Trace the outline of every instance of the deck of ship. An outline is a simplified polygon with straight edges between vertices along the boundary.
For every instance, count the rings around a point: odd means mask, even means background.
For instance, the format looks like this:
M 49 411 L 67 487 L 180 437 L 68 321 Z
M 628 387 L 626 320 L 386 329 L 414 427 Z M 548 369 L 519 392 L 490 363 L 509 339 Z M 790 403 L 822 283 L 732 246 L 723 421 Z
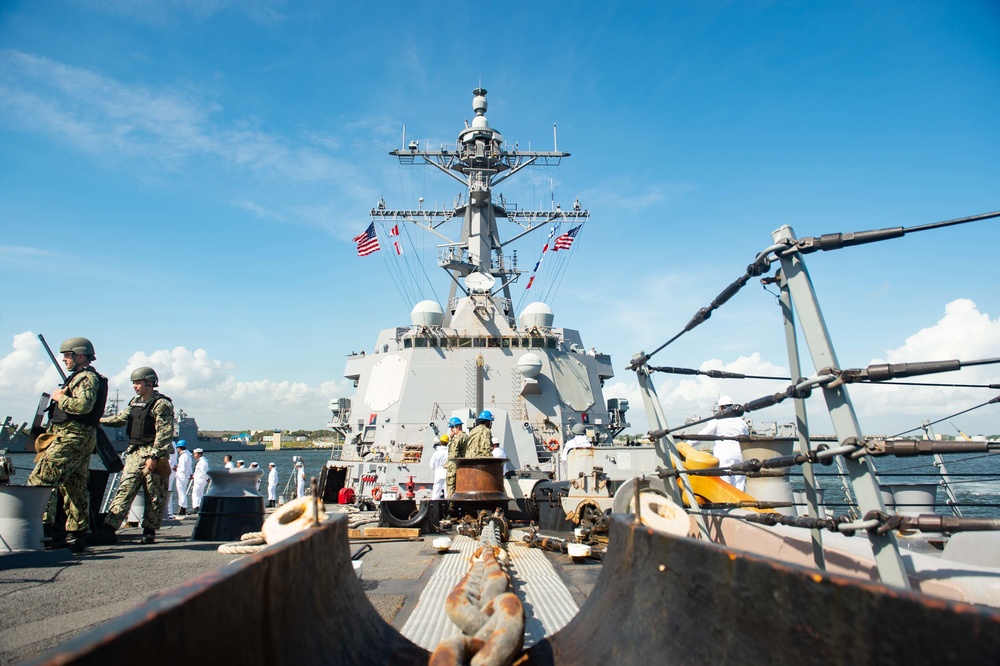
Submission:
M 0 556 L 0 664 L 11 664 L 36 657 L 88 630 L 117 618 L 162 591 L 180 585 L 242 556 L 218 553 L 219 542 L 190 541 L 195 522 L 194 518 L 165 520 L 155 545 L 140 545 L 140 528 L 122 528 L 116 545 L 92 546 L 82 555 L 72 555 L 68 550 Z M 450 552 L 441 556 L 431 546 L 430 539 L 378 541 L 352 540 L 352 550 L 362 543 L 371 543 L 374 549 L 365 555 L 362 585 L 369 601 L 384 620 L 419 645 L 431 650 L 439 639 L 458 631 L 445 618 L 443 604 L 438 602 L 465 572 L 472 540 L 458 536 Z M 565 556 L 527 548 L 513 540 L 510 545 L 515 590 L 526 604 L 526 642 L 527 646 L 562 627 L 591 592 L 600 570 L 600 563 L 571 564 Z M 192 635 L 215 641 L 211 627 L 191 627 Z M 286 590 L 294 597 L 296 589 Z

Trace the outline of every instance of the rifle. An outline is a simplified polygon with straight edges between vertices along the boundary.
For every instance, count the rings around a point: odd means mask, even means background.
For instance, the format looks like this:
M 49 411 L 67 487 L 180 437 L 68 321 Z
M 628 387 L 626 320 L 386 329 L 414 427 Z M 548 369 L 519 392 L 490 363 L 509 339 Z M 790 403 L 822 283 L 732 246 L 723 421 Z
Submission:
M 123 469 L 124 465 L 121 459 L 115 451 L 102 425 L 96 425 L 97 451 L 103 465 L 109 472 L 114 473 Z M 42 415 L 51 410 L 51 403 L 49 394 L 43 393 L 33 423 L 31 441 L 31 446 L 34 450 L 34 438 L 45 430 L 41 426 Z M 37 335 L 39 339 L 63 381 L 62 386 L 66 385 L 68 378 L 41 333 Z M 36 435 L 36 428 L 40 428 Z

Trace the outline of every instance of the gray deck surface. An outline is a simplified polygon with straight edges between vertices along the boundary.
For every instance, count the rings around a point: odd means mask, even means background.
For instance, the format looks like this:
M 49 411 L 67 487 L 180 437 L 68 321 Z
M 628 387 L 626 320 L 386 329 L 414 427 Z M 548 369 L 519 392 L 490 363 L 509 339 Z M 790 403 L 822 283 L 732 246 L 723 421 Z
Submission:
M 26 558 L 20 555 L 0 557 L 0 664 L 14 664 L 40 654 L 91 628 L 133 609 L 161 591 L 190 580 L 240 557 L 218 553 L 219 542 L 190 542 L 194 518 L 165 521 L 154 545 L 140 545 L 141 528 L 121 528 L 117 545 L 93 546 L 80 556 L 64 551 L 49 551 Z M 420 637 L 419 601 L 436 574 L 443 582 L 457 576 L 448 589 L 468 570 L 468 560 L 457 551 L 443 557 L 431 548 L 431 537 L 419 540 L 371 541 L 373 551 L 365 555 L 362 585 L 371 603 L 385 620 L 420 645 L 431 640 L 428 636 Z M 600 564 L 572 565 L 565 557 L 512 544 L 512 573 L 528 614 L 526 630 L 529 645 L 563 626 L 589 593 L 600 570 Z M 432 616 L 432 623 L 444 617 L 443 607 Z M 447 633 L 452 623 L 442 620 L 440 632 Z M 351 541 L 352 552 L 365 541 Z M 430 601 L 424 601 L 424 610 L 431 613 Z M 442 582 L 436 594 L 447 594 Z M 402 630 L 413 615 L 411 627 Z

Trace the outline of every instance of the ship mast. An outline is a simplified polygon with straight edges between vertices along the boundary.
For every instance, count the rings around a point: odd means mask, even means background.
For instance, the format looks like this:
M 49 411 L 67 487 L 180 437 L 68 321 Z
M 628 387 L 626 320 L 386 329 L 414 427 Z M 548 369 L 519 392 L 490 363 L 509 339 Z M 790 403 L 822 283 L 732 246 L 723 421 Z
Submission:
M 458 292 L 470 296 L 464 279 L 475 272 L 493 276 L 497 285 L 490 294 L 510 324 L 515 324 L 509 286 L 521 273 L 516 266 L 516 253 L 511 261 L 505 261 L 503 247 L 555 220 L 587 220 L 590 214 L 576 203 L 571 211 L 564 211 L 558 206 L 549 211 L 508 210 L 504 199 L 494 200 L 492 192 L 494 187 L 527 166 L 557 166 L 569 153 L 558 151 L 536 151 L 508 150 L 501 133 L 490 127 L 485 114 L 487 110 L 486 90 L 480 87 L 473 90 L 473 108 L 476 117 L 459 134 L 455 149 L 421 150 L 417 140 L 391 153 L 404 165 L 421 164 L 435 167 L 465 185 L 466 195 L 458 198 L 452 210 L 391 210 L 382 202 L 370 212 L 372 219 L 410 223 L 443 239 L 437 263 L 452 277 L 444 324 L 447 326 L 456 309 Z M 462 219 L 460 239 L 456 241 L 450 239 L 437 229 L 459 215 Z M 523 229 L 505 241 L 500 240 L 497 218 L 505 218 Z

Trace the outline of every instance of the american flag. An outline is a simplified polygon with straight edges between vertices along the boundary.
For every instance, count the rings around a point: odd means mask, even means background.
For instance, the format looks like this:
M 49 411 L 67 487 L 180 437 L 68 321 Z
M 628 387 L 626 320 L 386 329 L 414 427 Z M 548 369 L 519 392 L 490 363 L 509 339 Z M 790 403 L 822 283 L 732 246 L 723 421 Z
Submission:
M 353 238 L 357 245 L 358 256 L 366 256 L 380 250 L 380 248 L 373 221 L 365 232 Z
M 571 247 L 577 233 L 582 225 L 578 225 L 555 239 L 552 249 L 552 251 L 567 250 Z

